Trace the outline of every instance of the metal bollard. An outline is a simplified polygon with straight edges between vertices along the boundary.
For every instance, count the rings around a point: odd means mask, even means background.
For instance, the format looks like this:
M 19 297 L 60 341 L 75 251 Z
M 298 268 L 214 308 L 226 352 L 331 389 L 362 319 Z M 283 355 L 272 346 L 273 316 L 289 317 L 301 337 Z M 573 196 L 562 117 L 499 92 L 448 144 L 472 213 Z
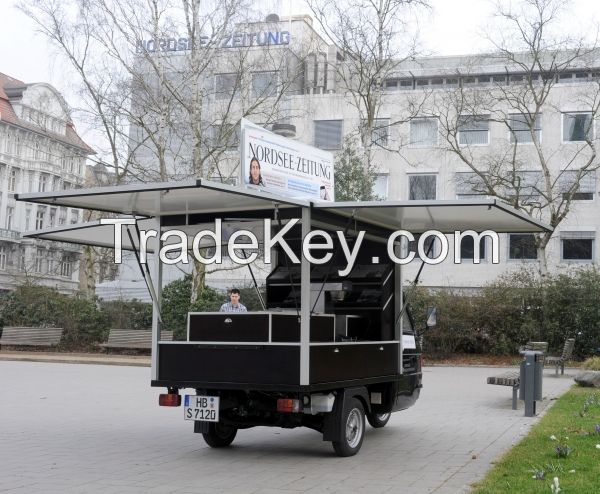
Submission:
M 521 363 L 520 374 L 520 379 L 519 398 L 525 402 L 525 417 L 531 417 L 536 415 L 536 400 L 542 400 L 542 392 L 543 372 L 544 356 L 543 352 L 537 351 L 523 351 L 524 358 Z

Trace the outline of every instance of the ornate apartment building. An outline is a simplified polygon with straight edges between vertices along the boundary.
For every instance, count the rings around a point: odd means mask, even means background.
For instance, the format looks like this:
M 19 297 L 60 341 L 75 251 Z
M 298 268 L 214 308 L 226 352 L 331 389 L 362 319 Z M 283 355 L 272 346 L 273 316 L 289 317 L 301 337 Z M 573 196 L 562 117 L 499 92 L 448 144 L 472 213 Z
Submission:
M 37 283 L 55 287 L 63 292 L 78 289 L 78 261 L 81 249 L 73 245 L 22 238 L 22 232 L 65 224 L 76 223 L 82 220 L 80 210 L 60 207 L 43 206 L 15 201 L 14 193 L 41 192 L 82 187 L 85 179 L 86 157 L 94 152 L 78 135 L 70 118 L 70 110 L 60 93 L 47 83 L 25 83 L 0 72 L 0 291 L 8 290 L 21 283 L 28 277 L 34 278 Z

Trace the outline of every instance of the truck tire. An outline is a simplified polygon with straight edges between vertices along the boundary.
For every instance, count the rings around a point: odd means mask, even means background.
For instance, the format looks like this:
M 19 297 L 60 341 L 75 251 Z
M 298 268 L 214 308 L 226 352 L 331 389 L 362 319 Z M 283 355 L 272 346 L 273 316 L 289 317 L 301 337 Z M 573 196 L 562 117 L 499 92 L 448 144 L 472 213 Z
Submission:
M 208 427 L 208 432 L 202 433 L 205 442 L 211 447 L 216 448 L 227 447 L 232 443 L 236 436 L 237 432 L 237 428 L 231 426 L 227 426 L 220 423 L 210 423 Z
M 365 417 L 364 408 L 360 400 L 354 397 L 349 399 L 345 405 L 340 422 L 340 441 L 332 441 L 333 448 L 337 455 L 343 457 L 347 457 L 355 455 L 360 449 L 364 438 L 365 428 Z
M 385 426 L 388 422 L 391 416 L 391 413 L 375 414 L 377 413 L 370 413 L 366 415 L 368 423 L 374 428 L 381 428 Z

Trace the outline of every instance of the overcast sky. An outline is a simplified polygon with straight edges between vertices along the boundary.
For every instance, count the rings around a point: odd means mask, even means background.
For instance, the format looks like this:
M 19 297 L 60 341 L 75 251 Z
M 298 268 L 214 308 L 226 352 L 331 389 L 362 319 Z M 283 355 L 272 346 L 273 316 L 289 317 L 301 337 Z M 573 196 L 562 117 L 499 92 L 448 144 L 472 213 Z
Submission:
M 3 20 L 0 32 L 0 71 L 26 82 L 49 82 L 62 92 L 68 102 L 72 103 L 69 81 L 65 79 L 53 54 L 41 36 L 36 34 L 34 24 L 14 7 L 14 0 L 0 0 L 0 6 Z M 430 0 L 433 10 L 421 21 L 420 32 L 425 52 L 432 55 L 448 55 L 467 54 L 486 50 L 486 46 L 481 43 L 481 34 L 490 21 L 490 16 L 493 10 L 493 2 L 486 0 Z M 565 26 L 566 29 L 578 32 L 600 21 L 600 0 L 573 0 L 573 12 L 577 25 Z M 297 1 L 281 0 L 262 0 L 274 6 L 283 5 L 282 14 L 287 14 L 289 5 L 297 5 Z

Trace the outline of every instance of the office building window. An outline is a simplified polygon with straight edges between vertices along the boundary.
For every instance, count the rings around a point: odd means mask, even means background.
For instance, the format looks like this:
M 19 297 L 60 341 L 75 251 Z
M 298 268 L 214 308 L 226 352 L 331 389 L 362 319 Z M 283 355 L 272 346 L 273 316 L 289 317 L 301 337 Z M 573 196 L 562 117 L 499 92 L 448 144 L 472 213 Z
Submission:
M 518 195 L 521 201 L 531 200 L 535 201 L 540 198 L 540 191 L 544 191 L 544 183 L 542 171 L 520 171 L 514 173 L 512 177 L 512 186 L 508 191 L 510 195 L 514 196 Z
M 438 142 L 438 121 L 434 118 L 419 118 L 410 121 L 410 145 L 417 146 L 435 146 Z
M 461 260 L 474 260 L 474 247 L 475 243 L 473 237 L 466 235 L 461 239 L 460 250 Z M 479 246 L 479 259 L 486 259 L 486 237 L 480 239 Z
M 563 170 L 559 179 L 559 187 L 564 199 L 568 199 L 568 194 L 572 193 L 571 200 L 593 200 L 596 186 L 596 175 L 595 170 L 584 172 L 579 171 L 581 170 Z
M 18 169 L 13 167 L 10 171 L 8 179 L 8 191 L 13 193 L 16 189 L 16 187 L 18 179 Z
M 43 269 L 44 254 L 44 250 L 42 249 L 37 249 L 35 255 L 33 268 L 34 272 L 38 273 L 42 273 Z
M 487 189 L 483 180 L 480 176 L 473 172 L 457 172 L 455 175 L 455 179 L 456 195 L 457 199 L 469 200 L 470 199 L 480 199 L 487 196 Z
M 534 121 L 530 116 L 523 114 L 510 114 L 508 122 L 510 133 L 510 143 L 529 143 L 533 142 L 532 130 L 535 136 L 536 142 L 540 142 L 542 126 L 542 115 L 538 114 Z
M 209 127 L 208 131 L 210 146 L 217 149 L 224 147 L 229 150 L 237 149 L 240 141 L 239 131 L 239 127 L 228 124 L 222 124 L 220 125 L 213 125 Z
M 424 241 L 423 246 L 423 252 L 429 259 L 433 259 L 439 256 L 441 249 L 440 241 L 437 237 L 431 236 Z M 415 252 L 415 259 L 421 259 L 421 256 L 419 254 L 419 241 L 422 235 L 415 235 L 415 239 L 411 242 L 407 243 L 408 247 L 407 252 L 401 257 L 405 257 L 411 252 Z
M 277 71 L 269 71 L 267 72 L 254 72 L 252 75 L 252 93 L 255 98 L 262 98 L 275 96 L 277 92 Z
M 415 241 L 407 241 L 406 237 L 402 237 L 401 244 L 401 258 L 406 258 L 412 251 L 415 255 L 414 260 L 422 259 L 418 251 L 418 245 L 421 235 L 415 235 Z M 425 241 L 422 249 L 424 254 L 429 258 L 432 259 L 437 257 L 441 251 L 441 245 L 439 239 L 434 236 L 429 236 Z
M 25 251 L 24 249 L 20 249 L 19 253 L 19 257 L 18 266 L 19 271 L 24 272 L 26 271 L 26 258 Z
M 459 140 L 459 144 L 464 145 L 485 145 L 489 144 L 489 117 L 486 115 L 470 115 L 466 116 L 460 116 L 458 122 Z
M 27 208 L 25 214 L 25 231 L 29 231 L 31 226 L 31 208 Z
M 563 141 L 568 142 L 577 142 L 584 141 L 588 138 L 593 139 L 594 134 L 593 129 L 593 125 L 592 114 L 589 112 L 583 112 L 579 113 L 563 113 Z
M 43 228 L 44 224 L 45 208 L 39 207 L 38 208 L 36 215 L 36 223 L 35 228 L 39 230 Z
M 63 257 L 61 264 L 60 271 L 60 275 L 64 277 L 70 277 L 72 273 L 73 262 L 72 261 L 69 257 Z
M 586 231 L 570 232 L 561 232 L 561 259 L 569 261 L 592 261 L 594 258 L 594 250 L 595 232 L 591 231 Z
M 377 200 L 384 200 L 388 198 L 388 182 L 389 174 L 376 174 L 375 179 L 373 185 L 373 194 Z
M 436 200 L 436 182 L 437 176 L 434 174 L 429 174 L 425 175 L 408 175 L 409 183 L 409 200 Z
M 238 81 L 238 74 L 234 73 L 228 73 L 224 74 L 215 74 L 215 99 L 230 99 L 233 95 L 236 89 Z
M 4 142 L 4 149 L 6 154 L 11 154 L 12 152 L 12 143 L 13 135 L 9 133 L 7 133 Z
M 387 79 L 385 82 L 385 90 L 408 90 L 413 89 L 413 79 Z
M 6 217 L 5 228 L 9 230 L 11 230 L 13 226 L 15 208 L 10 206 L 8 206 L 6 210 Z
M 341 148 L 342 140 L 342 120 L 314 120 L 314 146 L 325 150 L 336 150 Z
M 38 187 L 38 191 L 40 192 L 44 192 L 47 190 L 49 179 L 49 175 L 45 173 L 41 173 L 39 177 Z
M 535 243 L 535 237 L 531 234 L 509 234 L 509 259 L 514 260 L 533 260 L 537 259 L 537 249 Z
M 375 145 L 383 147 L 387 147 L 389 138 L 389 131 L 390 119 L 374 119 L 371 136 L 372 142 Z
M 390 119 L 384 118 L 380 119 L 374 119 L 373 124 L 371 131 L 371 141 L 374 145 L 383 147 L 387 147 L 388 144 Z M 362 120 L 361 125 L 366 129 L 366 120 Z
M 6 246 L 2 245 L 0 245 L 0 269 L 6 269 L 7 259 L 7 250 Z

